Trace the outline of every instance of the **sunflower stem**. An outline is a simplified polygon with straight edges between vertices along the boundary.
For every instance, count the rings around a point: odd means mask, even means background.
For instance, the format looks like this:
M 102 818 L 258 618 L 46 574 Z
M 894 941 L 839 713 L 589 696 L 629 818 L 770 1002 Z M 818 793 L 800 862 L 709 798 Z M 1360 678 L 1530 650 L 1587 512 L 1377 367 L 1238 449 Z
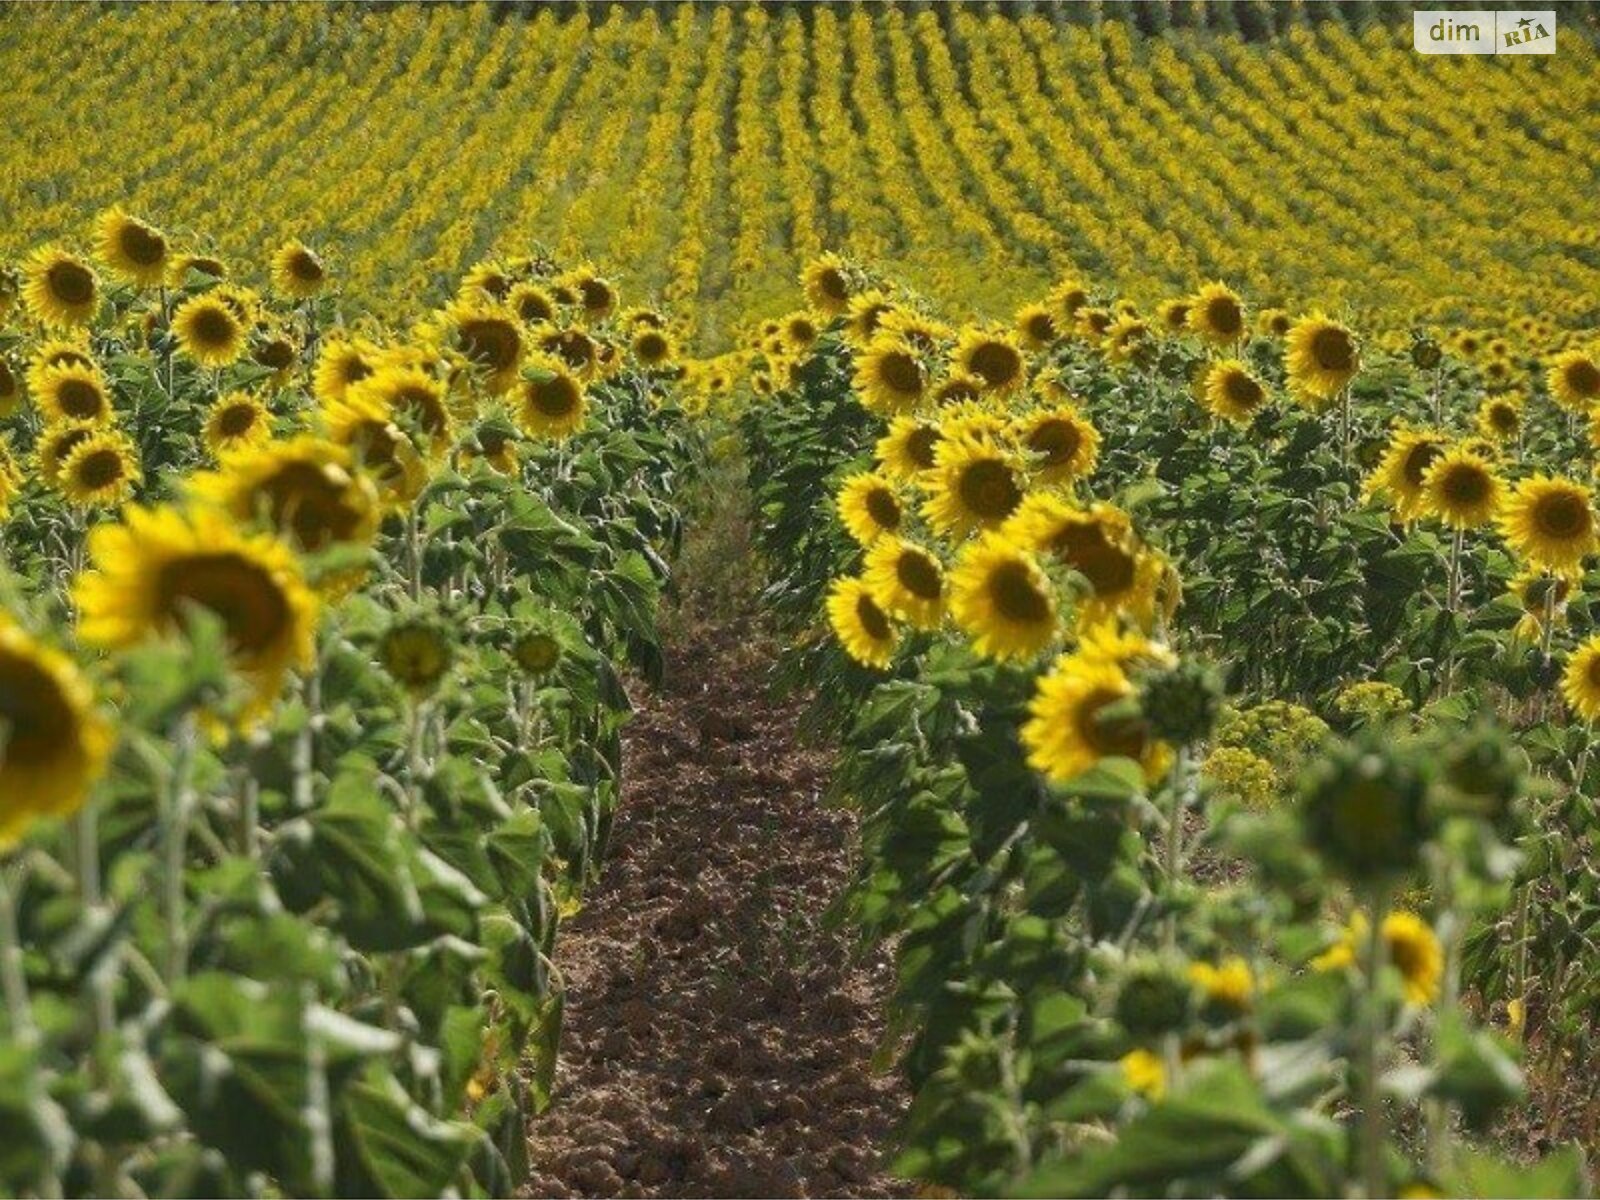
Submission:
M 420 603 L 422 587 L 422 551 L 420 518 L 417 505 L 413 504 L 408 508 L 406 518 L 407 540 L 408 592 L 412 603 Z
M 1384 956 L 1383 926 L 1387 905 L 1387 895 L 1384 887 L 1376 886 L 1369 893 L 1368 911 L 1370 916 L 1367 942 L 1364 948 L 1366 989 L 1360 1037 L 1361 1119 L 1359 1146 L 1363 1195 L 1372 1200 L 1388 1195 L 1384 1162 L 1384 1127 L 1380 1093 L 1380 1071 L 1386 1008 L 1382 987 Z
M 1433 875 L 1434 898 L 1444 916 L 1441 921 L 1443 964 L 1440 996 L 1434 1027 L 1436 1031 L 1453 1018 L 1459 1003 L 1459 993 L 1461 924 L 1453 908 L 1456 895 L 1454 861 L 1449 855 L 1436 855 Z M 1449 1169 L 1451 1157 L 1450 1107 L 1443 1099 L 1433 1098 L 1428 1101 L 1426 1114 L 1428 1163 L 1433 1174 L 1440 1177 Z M 1438 1050 L 1436 1033 L 1434 1051 Z
M 246 857 L 253 860 L 258 857 L 260 849 L 259 825 L 260 813 L 260 793 L 259 782 L 246 764 L 239 773 L 239 851 Z
M 80 809 L 73 830 L 75 849 L 74 860 L 81 903 L 86 914 L 98 915 L 103 905 L 103 897 L 96 806 L 89 802 Z M 90 975 L 88 993 L 91 1014 L 97 1034 L 103 1037 L 111 1032 L 115 1025 L 114 999 L 111 987 L 110 964 L 103 964 Z
M 1170 903 L 1176 891 L 1183 869 L 1183 816 L 1189 800 L 1190 784 L 1190 748 L 1185 744 L 1178 747 L 1170 779 L 1171 797 L 1165 841 L 1165 873 Z M 1172 910 L 1166 917 L 1165 944 L 1169 950 L 1177 948 L 1178 914 Z
M 305 709 L 304 722 L 296 737 L 292 765 L 293 781 L 292 796 L 294 808 L 300 812 L 309 811 L 315 800 L 315 755 L 317 726 L 321 709 L 322 673 L 323 662 L 320 646 L 302 685 L 303 705 Z
M 198 738 L 198 722 L 195 713 L 184 714 L 177 730 L 174 759 L 168 781 L 163 847 L 164 853 L 164 906 L 167 940 L 166 978 L 170 986 L 181 982 L 186 976 L 188 953 L 184 906 L 185 900 L 184 875 L 189 823 L 195 802 L 192 784 L 193 767 Z
M 33 1019 L 18 925 L 14 886 L 22 882 L 22 867 L 0 860 L 0 987 L 3 991 L 11 1039 L 26 1049 L 32 1049 L 38 1042 L 38 1031 Z
M 1462 598 L 1462 565 L 1465 530 L 1457 528 L 1454 532 L 1448 561 L 1447 607 L 1452 616 L 1459 614 Z M 1446 652 L 1442 681 L 1442 694 L 1448 695 L 1452 692 L 1456 662 L 1455 642 L 1453 636 L 1450 647 Z

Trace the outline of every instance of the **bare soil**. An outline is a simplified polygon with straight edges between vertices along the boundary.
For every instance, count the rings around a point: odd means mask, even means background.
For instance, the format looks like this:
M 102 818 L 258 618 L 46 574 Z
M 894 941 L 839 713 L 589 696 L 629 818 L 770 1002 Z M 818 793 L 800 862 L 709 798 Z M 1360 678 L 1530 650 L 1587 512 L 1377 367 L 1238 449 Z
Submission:
M 823 805 L 832 752 L 795 741 L 804 698 L 774 701 L 766 687 L 771 654 L 760 636 L 736 620 L 681 631 L 668 647 L 668 683 L 658 692 L 634 688 L 638 712 L 626 735 L 625 790 L 602 880 L 558 938 L 558 963 L 567 984 L 566 1018 L 555 1101 L 529 1130 L 534 1171 L 524 1191 L 532 1196 L 884 1196 L 909 1194 L 910 1186 L 884 1172 L 892 1134 L 908 1100 L 897 1077 L 876 1072 L 871 1061 L 884 1036 L 883 1009 L 892 971 L 883 955 L 859 956 L 847 930 L 824 929 L 824 913 L 846 884 L 854 833 L 854 815 Z

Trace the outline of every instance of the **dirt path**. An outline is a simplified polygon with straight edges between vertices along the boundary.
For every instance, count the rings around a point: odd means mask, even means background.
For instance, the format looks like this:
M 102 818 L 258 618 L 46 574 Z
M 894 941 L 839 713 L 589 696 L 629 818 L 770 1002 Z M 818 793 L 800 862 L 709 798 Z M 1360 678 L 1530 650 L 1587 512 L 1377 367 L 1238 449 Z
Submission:
M 854 818 L 820 803 L 830 766 L 828 752 L 795 744 L 800 702 L 773 703 L 765 689 L 767 658 L 746 629 L 724 627 L 693 632 L 668 650 L 669 683 L 659 694 L 636 688 L 639 711 L 627 734 L 626 789 L 603 879 L 558 940 L 558 961 L 570 989 L 556 1100 L 531 1128 L 534 1171 L 525 1193 L 535 1196 L 881 1196 L 907 1193 L 908 1185 L 884 1174 L 882 1156 L 906 1101 L 896 1079 L 875 1074 L 869 1062 L 882 1036 L 882 1002 L 890 981 L 885 961 L 852 962 L 847 937 L 822 929 L 822 914 L 844 885 Z

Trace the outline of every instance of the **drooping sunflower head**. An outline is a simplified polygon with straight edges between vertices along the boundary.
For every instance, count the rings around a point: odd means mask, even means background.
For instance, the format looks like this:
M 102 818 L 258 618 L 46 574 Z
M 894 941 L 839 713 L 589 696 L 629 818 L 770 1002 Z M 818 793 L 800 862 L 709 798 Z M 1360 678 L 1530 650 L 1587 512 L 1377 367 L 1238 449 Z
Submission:
M 272 371 L 272 380 L 279 382 L 286 380 L 298 361 L 298 351 L 293 341 L 281 332 L 271 331 L 265 336 L 259 336 L 253 341 L 250 352 L 251 361 Z
M 374 373 L 380 359 L 380 349 L 366 338 L 341 333 L 326 337 L 321 343 L 317 361 L 313 371 L 313 393 L 319 402 L 324 405 L 343 399 L 351 388 Z
M 885 335 L 874 340 L 858 360 L 852 384 L 863 406 L 881 415 L 890 416 L 907 412 L 917 407 L 928 397 L 929 372 L 921 356 L 913 346 L 892 335 Z
M 852 658 L 863 665 L 880 669 L 888 666 L 900 637 L 891 617 L 872 595 L 872 591 L 862 579 L 840 578 L 834 582 L 827 599 L 826 608 L 830 624 L 841 645 Z
M 1438 457 L 1425 471 L 1423 479 L 1423 502 L 1425 511 L 1453 529 L 1480 528 L 1492 521 L 1504 497 L 1504 486 L 1489 460 L 1481 455 L 1458 446 Z
M 168 280 L 174 287 L 186 287 L 192 282 L 215 283 L 227 278 L 227 269 L 222 260 L 210 255 L 189 253 L 172 256 Z
M 1600 362 L 1596 356 L 1578 349 L 1571 349 L 1558 356 L 1550 368 L 1547 377 L 1547 384 L 1552 395 L 1562 407 L 1574 412 L 1589 413 L 1600 401 Z
M 1158 304 L 1156 311 L 1158 321 L 1162 329 L 1169 333 L 1181 333 L 1187 331 L 1191 300 L 1187 297 L 1164 300 Z
M 1563 674 L 1561 688 L 1563 697 L 1573 713 L 1590 725 L 1600 719 L 1600 636 L 1592 636 L 1571 653 Z
M 515 413 L 520 426 L 535 438 L 557 440 L 565 438 L 582 428 L 588 412 L 586 387 L 576 373 L 558 357 L 540 354 L 529 359 L 517 392 Z
M 125 502 L 142 479 L 137 448 L 125 435 L 102 427 L 76 443 L 61 463 L 54 484 L 71 505 L 82 508 L 111 508 Z
M 858 273 L 837 255 L 828 253 L 806 264 L 801 273 L 800 281 L 810 308 L 828 317 L 838 316 L 845 312 L 859 282 Z
M 1020 460 L 1014 452 L 986 439 L 963 436 L 951 436 L 948 431 L 935 450 L 936 465 L 927 482 L 929 494 L 923 506 L 923 514 L 936 529 L 948 536 L 963 536 L 978 530 L 999 528 L 1016 510 L 1026 494 L 1026 481 Z
M 1566 572 L 1578 569 L 1585 558 L 1600 549 L 1591 488 L 1570 479 L 1539 474 L 1526 478 L 1515 485 L 1500 511 L 1500 528 L 1513 549 L 1530 562 L 1554 572 Z
M 60 488 L 60 469 L 73 450 L 102 427 L 88 422 L 72 422 L 47 426 L 40 435 L 35 445 L 35 454 L 39 477 L 49 486 Z
M 1389 445 L 1377 467 L 1364 484 L 1363 493 L 1368 499 L 1379 496 L 1387 498 L 1395 521 L 1408 523 L 1421 517 L 1425 510 L 1424 480 L 1427 470 L 1446 453 L 1450 440 L 1436 431 L 1396 426 Z
M 1249 426 L 1266 401 L 1266 390 L 1244 362 L 1238 359 L 1224 359 L 1213 363 L 1207 371 L 1201 391 L 1202 404 L 1212 415 L 1242 427 Z
M 36 819 L 68 816 L 84 804 L 93 786 L 103 773 L 114 742 L 111 726 L 96 711 L 93 692 L 78 668 L 66 657 L 34 640 L 4 612 L 0 612 L 0 742 L 6 749 L 0 757 L 0 853 L 14 845 Z
M 1523 399 L 1519 395 L 1507 393 L 1485 399 L 1479 407 L 1476 418 L 1476 426 L 1482 436 L 1496 443 L 1512 442 L 1520 435 L 1523 425 Z M 1591 425 L 1591 441 L 1595 428 Z
M 506 300 L 507 306 L 527 325 L 536 325 L 555 321 L 558 313 L 558 306 L 555 299 L 547 289 L 532 283 L 521 283 L 512 288 Z
M 837 500 L 837 508 L 840 520 L 849 534 L 861 545 L 870 547 L 879 537 L 900 532 L 906 518 L 905 507 L 893 483 L 883 475 L 862 471 L 849 477 L 841 485 Z
M 1055 311 L 1048 304 L 1033 303 L 1024 306 L 1016 312 L 1015 325 L 1018 339 L 1026 349 L 1035 351 L 1048 348 L 1062 337 L 1062 326 Z
M 170 248 L 165 235 L 153 225 L 130 215 L 118 206 L 107 211 L 97 218 L 95 248 L 97 256 L 113 274 L 129 283 L 144 287 L 160 285 L 164 280 L 170 263 Z
M 1354 378 L 1360 367 L 1359 349 L 1354 334 L 1344 325 L 1320 313 L 1313 313 L 1295 322 L 1287 337 L 1286 368 L 1291 388 L 1298 396 L 1315 408 L 1331 399 Z
M 320 293 L 328 282 L 327 268 L 322 258 L 298 239 L 292 239 L 278 248 L 271 258 L 271 276 L 274 287 L 282 294 L 294 299 L 308 299 Z
M 1246 334 L 1245 306 L 1238 294 L 1219 281 L 1203 285 L 1191 299 L 1187 319 L 1189 330 L 1214 345 L 1229 346 L 1239 342 Z
M 356 469 L 354 455 L 349 449 L 309 435 L 302 435 L 286 442 L 270 442 L 231 454 L 220 471 L 195 474 L 188 483 L 188 494 L 195 502 L 218 508 L 234 525 L 266 529 L 298 549 L 312 554 L 336 546 L 367 546 L 375 537 L 381 517 L 378 493 L 370 478 Z
M 191 297 L 178 306 L 173 315 L 173 332 L 183 352 L 201 366 L 213 368 L 225 367 L 237 361 L 247 347 L 246 327 L 236 309 L 214 292 Z
M 1002 659 L 1027 659 L 1039 653 L 1057 636 L 1056 598 L 1048 578 L 1030 550 L 1001 534 L 990 533 L 966 545 L 950 577 L 950 609 L 957 624 L 973 638 L 974 649 L 982 655 Z
M 327 438 L 352 452 L 359 467 L 370 474 L 386 504 L 394 509 L 403 509 L 415 499 L 427 482 L 428 468 L 415 444 L 399 423 L 395 409 L 380 396 L 358 386 L 351 389 L 343 399 L 324 405 L 321 412 Z
M 942 436 L 941 428 L 933 422 L 902 414 L 891 420 L 888 431 L 877 443 L 876 453 L 883 470 L 893 478 L 911 481 L 935 466 L 935 449 Z
M 670 364 L 676 356 L 676 350 L 671 337 L 665 330 L 643 325 L 632 334 L 629 347 L 634 359 L 642 366 L 653 369 Z
M 246 392 L 234 391 L 219 397 L 211 408 L 204 423 L 203 438 L 210 453 L 218 459 L 248 447 L 264 443 L 272 437 L 272 416 L 262 401 Z
M 920 629 L 937 629 L 942 622 L 946 597 L 946 588 L 943 564 L 930 549 L 896 536 L 881 536 L 868 550 L 865 559 L 863 578 L 879 606 L 896 618 Z
M 110 388 L 104 376 L 96 365 L 65 364 L 46 368 L 39 373 L 35 388 L 35 402 L 47 421 L 53 423 L 69 423 L 82 422 L 97 425 L 108 425 L 114 418 Z
M 1099 452 L 1100 436 L 1094 425 L 1072 405 L 1060 405 L 1019 416 L 1015 423 L 1016 441 L 1030 456 L 1037 478 L 1044 483 L 1059 484 L 1084 478 L 1093 473 Z
M 997 394 L 1008 394 L 1023 385 L 1026 375 L 1026 358 L 1020 345 L 1008 332 L 975 328 L 964 329 L 958 340 L 952 362 L 953 369 L 982 380 L 985 390 Z
M 97 311 L 100 299 L 99 277 L 87 262 L 58 245 L 47 245 L 35 250 L 23 264 L 22 299 L 29 313 L 38 322 L 48 327 L 65 329 L 89 324 Z

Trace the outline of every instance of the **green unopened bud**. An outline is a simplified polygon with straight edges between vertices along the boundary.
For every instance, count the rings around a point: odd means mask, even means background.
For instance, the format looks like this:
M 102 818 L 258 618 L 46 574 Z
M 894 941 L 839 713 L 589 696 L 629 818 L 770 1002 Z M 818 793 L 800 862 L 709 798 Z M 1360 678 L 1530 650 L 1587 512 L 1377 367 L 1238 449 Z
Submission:
M 1417 866 L 1423 845 L 1432 831 L 1429 804 L 1430 781 L 1417 754 L 1396 747 L 1378 731 L 1332 747 L 1321 761 L 1308 770 L 1301 784 L 1301 814 L 1308 840 L 1329 867 L 1353 882 L 1381 882 L 1405 875 Z
M 1208 737 L 1220 714 L 1223 701 L 1223 689 L 1220 674 L 1209 664 L 1187 660 L 1175 666 L 1150 673 L 1142 679 L 1141 706 L 1146 722 L 1158 738 L 1176 745 L 1197 743 Z
M 1438 366 L 1442 359 L 1442 351 L 1437 341 L 1425 335 L 1414 335 L 1410 353 L 1414 365 L 1421 369 L 1430 370 Z
M 1181 1030 L 1189 1020 L 1194 999 L 1193 988 L 1187 979 L 1157 962 L 1134 967 L 1123 982 L 1116 1001 L 1115 1018 L 1134 1039 L 1143 1041 Z

